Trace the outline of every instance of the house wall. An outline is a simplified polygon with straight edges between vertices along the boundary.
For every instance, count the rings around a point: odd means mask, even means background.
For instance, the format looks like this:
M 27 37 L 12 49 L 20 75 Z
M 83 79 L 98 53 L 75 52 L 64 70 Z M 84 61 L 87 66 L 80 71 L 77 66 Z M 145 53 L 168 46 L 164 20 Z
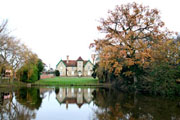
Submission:
M 83 61 L 77 61 L 77 72 L 80 71 L 82 72 L 82 76 L 83 74 Z
M 67 76 L 77 76 L 77 67 L 67 67 Z
M 63 62 L 60 62 L 56 69 L 57 70 L 59 70 L 60 74 L 60 76 L 66 76 L 66 67 Z
M 60 87 L 59 92 L 60 93 L 56 94 L 56 97 L 60 103 L 63 102 L 66 96 L 66 90 L 63 88 L 61 88 Z
M 80 87 L 79 89 L 78 87 L 77 98 L 77 104 L 83 104 L 83 92 Z
M 93 97 L 92 98 L 92 94 L 94 90 L 95 89 L 88 88 L 83 90 L 84 95 L 84 99 L 85 99 L 87 103 L 90 103 Z
M 57 67 L 56 70 L 59 70 L 60 74 L 60 76 L 66 76 L 66 68 L 67 68 L 67 76 L 78 76 L 78 71 L 81 71 L 82 72 L 82 76 L 91 76 L 93 67 L 93 66 L 94 65 L 89 62 L 88 61 L 84 67 L 83 66 L 83 61 L 78 61 L 77 63 L 77 67 L 68 67 L 65 66 L 63 62 L 60 62 Z
M 91 76 L 92 74 L 93 65 L 89 62 L 85 65 L 84 70 L 84 76 Z
M 91 88 L 86 89 L 88 88 L 84 89 L 80 88 L 60 88 L 59 91 L 58 95 L 57 93 L 56 96 L 57 100 L 61 103 L 65 102 L 64 99 L 67 98 L 76 98 L 76 102 L 73 102 L 77 104 L 90 103 L 92 100 L 92 92 L 95 90 Z

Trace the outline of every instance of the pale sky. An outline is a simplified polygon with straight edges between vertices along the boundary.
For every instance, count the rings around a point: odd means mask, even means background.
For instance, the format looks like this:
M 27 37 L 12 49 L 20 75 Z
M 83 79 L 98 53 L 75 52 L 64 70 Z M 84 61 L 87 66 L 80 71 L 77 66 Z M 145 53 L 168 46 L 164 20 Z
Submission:
M 148 5 L 151 8 L 156 8 L 161 11 L 161 15 L 162 19 L 165 23 L 166 27 L 173 31 L 180 32 L 180 0 L 0 0 L 0 19 L 8 19 L 8 27 L 12 32 L 12 34 L 18 38 L 30 48 L 34 52 L 49 66 L 49 63 L 52 68 L 55 68 L 56 64 L 62 59 L 66 59 L 66 56 L 69 55 L 71 59 L 76 59 L 80 56 L 86 60 L 91 59 L 91 51 L 89 48 L 89 44 L 91 43 L 101 35 L 96 29 L 99 24 L 98 19 L 107 17 L 107 11 L 114 9 L 116 5 L 119 5 L 135 1 L 144 5 Z

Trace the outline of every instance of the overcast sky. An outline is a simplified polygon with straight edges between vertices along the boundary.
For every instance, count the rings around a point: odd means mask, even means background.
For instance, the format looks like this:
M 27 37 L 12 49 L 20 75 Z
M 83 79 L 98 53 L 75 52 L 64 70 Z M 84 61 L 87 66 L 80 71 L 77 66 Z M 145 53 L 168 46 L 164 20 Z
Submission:
M 12 32 L 12 34 L 18 38 L 30 48 L 33 52 L 37 53 L 40 58 L 48 65 L 54 68 L 60 59 L 66 59 L 66 55 L 70 55 L 70 59 L 76 59 L 80 56 L 86 60 L 91 59 L 91 51 L 89 48 L 89 44 L 93 42 L 100 34 L 96 29 L 99 24 L 98 19 L 107 17 L 107 11 L 115 8 L 115 5 L 125 4 L 126 3 L 132 2 L 135 0 L 0 0 L 0 19 L 9 19 L 8 27 Z M 147 5 L 151 8 L 158 8 L 161 12 L 162 19 L 165 23 L 166 27 L 173 31 L 180 32 L 180 0 L 136 0 L 137 3 L 142 3 L 143 5 Z

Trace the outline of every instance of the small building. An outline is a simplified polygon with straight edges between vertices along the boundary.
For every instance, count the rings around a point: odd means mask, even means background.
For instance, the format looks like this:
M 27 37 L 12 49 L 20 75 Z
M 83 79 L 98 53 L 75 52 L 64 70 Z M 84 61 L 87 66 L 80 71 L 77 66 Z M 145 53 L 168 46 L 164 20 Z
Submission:
M 6 70 L 5 73 L 5 77 L 9 77 L 9 78 L 13 76 L 12 70 Z
M 67 60 L 60 60 L 56 66 L 56 70 L 59 70 L 60 74 L 60 76 L 91 76 L 92 74 L 93 65 L 91 61 L 89 60 L 84 60 L 80 57 L 76 60 L 69 60 L 69 56 L 67 56 Z

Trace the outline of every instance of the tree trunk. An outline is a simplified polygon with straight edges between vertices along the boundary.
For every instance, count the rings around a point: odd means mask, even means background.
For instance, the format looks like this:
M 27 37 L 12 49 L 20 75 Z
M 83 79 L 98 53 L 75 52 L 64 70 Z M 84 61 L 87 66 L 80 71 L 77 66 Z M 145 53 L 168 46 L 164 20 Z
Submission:
M 134 105 L 136 105 L 138 100 L 137 100 L 136 96 L 137 92 L 136 84 L 137 82 L 137 78 L 134 74 L 133 78 L 134 82 L 135 93 L 134 91 Z
M 13 71 L 13 75 L 11 81 L 12 82 L 13 82 L 15 78 L 15 71 L 13 69 L 12 73 Z
M 2 81 L 2 75 L 1 73 L 0 78 Z
M 136 86 L 137 78 L 134 74 L 133 79 L 135 91 L 136 93 Z
M 137 78 L 134 74 L 133 78 L 134 82 L 134 86 L 137 81 Z
M 15 71 L 13 69 L 13 81 L 15 78 Z
M 15 77 L 15 72 L 16 71 L 12 70 L 12 78 L 10 75 L 10 82 L 12 83 L 14 81 Z

